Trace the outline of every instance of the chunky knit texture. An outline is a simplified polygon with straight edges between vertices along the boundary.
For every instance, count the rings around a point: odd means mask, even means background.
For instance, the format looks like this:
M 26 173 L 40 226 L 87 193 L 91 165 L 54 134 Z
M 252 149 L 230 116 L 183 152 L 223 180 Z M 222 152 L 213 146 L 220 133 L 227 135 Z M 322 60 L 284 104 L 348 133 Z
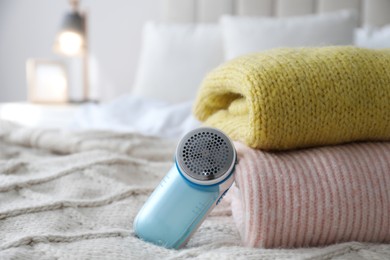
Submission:
M 26 129 L 0 122 L 0 259 L 187 259 L 328 259 L 332 258 L 349 259 L 390 259 L 390 244 L 347 243 L 321 248 L 307 248 L 287 250 L 250 248 L 241 246 L 240 237 L 231 215 L 230 206 L 225 199 L 216 207 L 194 235 L 183 250 L 170 250 L 144 242 L 135 237 L 132 227 L 134 217 L 151 192 L 172 164 L 172 156 L 175 147 L 175 143 L 137 135 L 94 132 L 69 133 L 52 130 Z
M 373 242 L 390 243 L 390 142 L 370 142 L 366 143 L 351 144 L 273 153 L 252 149 L 240 143 L 236 143 L 240 161 L 236 168 L 236 183 L 238 187 L 233 193 L 232 212 L 244 242 L 247 246 L 271 248 L 276 247 L 296 247 L 319 246 L 348 241 Z
M 217 68 L 206 77 L 198 94 L 193 113 L 208 125 L 220 128 L 235 140 L 238 140 L 254 148 L 281 150 L 285 149 L 342 143 L 359 140 L 390 140 L 390 50 L 371 50 L 352 47 L 325 47 L 317 48 L 276 49 L 237 58 Z

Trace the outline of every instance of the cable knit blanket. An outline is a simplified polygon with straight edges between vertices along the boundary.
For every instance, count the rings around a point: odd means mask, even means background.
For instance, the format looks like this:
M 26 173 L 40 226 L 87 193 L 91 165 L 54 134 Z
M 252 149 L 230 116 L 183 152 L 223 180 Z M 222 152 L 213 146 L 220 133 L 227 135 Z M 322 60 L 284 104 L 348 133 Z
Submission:
M 384 244 L 346 243 L 320 248 L 309 248 L 288 250 L 278 249 L 256 249 L 243 247 L 232 217 L 228 199 L 218 205 L 195 234 L 183 250 L 170 250 L 146 243 L 135 237 L 132 228 L 133 219 L 150 193 L 172 164 L 172 156 L 175 146 L 174 142 L 132 134 L 117 134 L 106 132 L 84 132 L 74 133 L 52 130 L 23 128 L 4 122 L 0 122 L 0 259 L 182 259 L 186 258 L 199 259 L 347 259 L 388 259 L 390 255 L 390 246 Z
M 321 48 L 298 48 L 276 49 L 260 53 L 243 56 L 228 62 L 212 71 L 203 82 L 194 109 L 195 115 L 207 124 L 221 129 L 234 139 L 242 142 L 253 148 L 272 150 L 282 150 L 302 147 L 317 146 L 361 140 L 390 140 L 390 49 L 378 50 L 361 49 L 354 47 L 323 47 Z

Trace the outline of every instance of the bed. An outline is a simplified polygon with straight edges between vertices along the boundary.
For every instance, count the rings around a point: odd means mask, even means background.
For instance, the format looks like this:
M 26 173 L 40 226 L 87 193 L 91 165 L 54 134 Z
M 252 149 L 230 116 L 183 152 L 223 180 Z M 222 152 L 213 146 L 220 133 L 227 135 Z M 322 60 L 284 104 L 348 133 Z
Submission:
M 74 133 L 57 130 L 35 129 L 28 129 L 8 123 L 2 122 L 0 135 L 1 139 L 1 208 L 0 212 L 1 230 L 1 259 L 153 259 L 157 258 L 170 259 L 192 258 L 197 259 L 340 259 L 387 259 L 390 253 L 390 245 L 353 242 L 337 244 L 326 247 L 289 249 L 255 249 L 241 246 L 240 236 L 232 218 L 228 197 L 213 211 L 185 247 L 180 250 L 167 249 L 144 242 L 135 237 L 132 227 L 132 221 L 145 200 L 172 164 L 172 157 L 176 142 L 133 134 L 92 131 Z
M 243 245 L 240 233 L 232 216 L 231 196 L 227 195 L 200 227 L 185 247 L 179 250 L 166 249 L 140 240 L 135 235 L 132 222 L 144 202 L 172 165 L 175 148 L 180 137 L 189 131 L 201 125 L 192 115 L 193 100 L 203 77 L 209 70 L 249 49 L 231 38 L 229 46 L 216 24 L 221 15 L 294 17 L 306 14 L 323 13 L 347 8 L 355 10 L 350 13 L 338 13 L 336 21 L 345 24 L 345 30 L 356 24 L 365 28 L 362 34 L 364 44 L 371 44 L 369 36 L 376 35 L 387 39 L 388 32 L 374 29 L 390 23 L 390 1 L 384 0 L 325 0 L 321 1 L 307 0 L 235 0 L 204 1 L 198 0 L 163 0 L 162 5 L 162 19 L 165 24 L 147 23 L 143 38 L 144 47 L 133 93 L 106 104 L 84 106 L 65 129 L 28 128 L 6 121 L 0 121 L 0 258 L 5 259 L 186 259 L 390 259 L 390 245 L 383 243 L 344 242 L 325 246 L 282 249 L 251 248 Z M 179 49 L 183 51 L 187 48 L 195 51 L 169 65 L 165 62 L 168 57 Z M 340 30 L 340 36 L 335 42 L 318 44 L 344 44 L 352 39 L 353 35 L 347 35 Z M 240 25 L 225 16 L 223 22 L 226 28 L 240 30 Z M 297 21 L 284 20 L 282 26 L 307 24 L 307 20 Z M 160 39 L 157 52 L 150 53 L 156 40 Z M 283 38 L 283 45 L 294 44 Z M 175 75 L 173 80 L 166 76 L 170 73 Z M 183 35 L 190 35 L 190 40 L 184 40 Z M 228 49 L 230 55 L 224 56 L 223 51 Z

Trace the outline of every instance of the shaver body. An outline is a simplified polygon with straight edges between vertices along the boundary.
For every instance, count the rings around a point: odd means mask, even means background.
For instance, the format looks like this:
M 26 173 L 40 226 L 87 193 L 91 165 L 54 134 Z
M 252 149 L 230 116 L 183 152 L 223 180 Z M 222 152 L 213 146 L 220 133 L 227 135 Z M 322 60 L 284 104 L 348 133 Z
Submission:
M 193 153 L 198 160 L 192 163 L 199 162 L 202 155 L 209 161 L 221 158 L 229 160 L 226 170 L 222 168 L 223 174 L 218 175 L 216 166 L 210 167 L 215 171 L 201 172 L 206 168 L 200 169 L 201 165 L 195 167 L 199 170 L 197 176 L 195 168 L 185 167 L 184 161 L 190 162 L 192 158 L 182 161 L 186 158 L 176 158 L 175 163 L 148 199 L 134 220 L 134 230 L 138 237 L 146 241 L 169 248 L 179 248 L 186 244 L 186 243 L 215 206 L 219 203 L 234 181 L 234 168 L 236 160 L 236 154 L 234 148 L 230 157 L 218 157 L 211 158 L 213 153 L 211 145 L 198 146 L 199 149 Z M 182 157 L 189 148 L 183 150 L 179 148 L 186 144 L 182 142 L 182 146 L 178 146 L 176 157 Z M 212 128 L 202 128 L 194 131 L 210 131 L 208 130 L 219 131 Z M 226 136 L 225 142 L 229 141 L 232 146 L 230 141 Z M 213 179 L 211 172 L 216 173 Z M 228 144 L 223 143 L 226 148 Z M 196 145 L 196 140 L 192 142 Z M 191 174 L 187 173 L 192 170 Z M 190 136 L 194 134 L 190 132 Z M 182 153 L 178 152 L 179 149 Z

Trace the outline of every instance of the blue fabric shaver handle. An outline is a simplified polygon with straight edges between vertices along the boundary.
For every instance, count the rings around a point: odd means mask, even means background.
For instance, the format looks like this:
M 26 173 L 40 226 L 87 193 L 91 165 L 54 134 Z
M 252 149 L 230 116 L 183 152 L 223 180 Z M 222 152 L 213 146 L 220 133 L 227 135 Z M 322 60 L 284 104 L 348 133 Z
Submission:
M 138 237 L 146 241 L 169 248 L 179 248 L 185 244 L 211 210 L 217 204 L 233 182 L 233 173 L 228 176 L 224 181 L 225 185 L 218 184 L 210 186 L 204 186 L 191 183 L 182 176 L 175 164 L 161 182 L 149 198 L 137 216 L 134 222 L 134 229 Z

